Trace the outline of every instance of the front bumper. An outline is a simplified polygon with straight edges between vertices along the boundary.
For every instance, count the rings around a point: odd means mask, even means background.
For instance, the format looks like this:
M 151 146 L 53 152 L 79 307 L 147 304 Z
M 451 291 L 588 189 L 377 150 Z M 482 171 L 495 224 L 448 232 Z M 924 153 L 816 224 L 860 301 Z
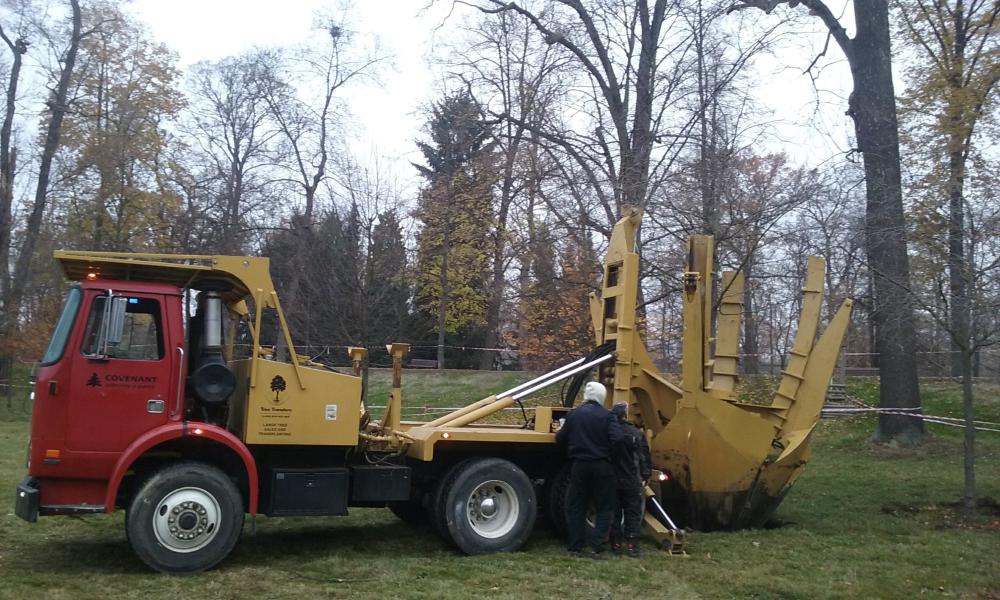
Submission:
M 33 523 L 37 521 L 40 503 L 40 495 L 39 482 L 31 476 L 27 476 L 16 486 L 15 515 L 24 520 Z

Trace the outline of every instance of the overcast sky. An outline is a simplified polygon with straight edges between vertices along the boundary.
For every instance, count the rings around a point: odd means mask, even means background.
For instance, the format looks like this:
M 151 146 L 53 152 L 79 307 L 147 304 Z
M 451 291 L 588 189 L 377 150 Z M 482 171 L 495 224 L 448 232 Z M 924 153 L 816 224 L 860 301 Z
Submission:
M 355 0 L 350 23 L 359 36 L 377 37 L 383 50 L 393 58 L 393 67 L 382 70 L 380 81 L 353 86 L 346 93 L 357 137 L 353 145 L 361 160 L 377 154 L 390 160 L 398 176 L 413 183 L 416 176 L 408 161 L 420 159 L 412 141 L 419 135 L 424 118 L 418 110 L 436 97 L 442 87 L 431 64 L 435 49 L 446 43 L 461 16 L 448 16 L 450 1 L 429 4 L 428 0 Z M 148 27 L 153 37 L 178 53 L 182 69 L 200 60 L 213 60 L 236 55 L 255 46 L 293 46 L 311 33 L 315 14 L 336 4 L 327 0 L 134 0 L 130 8 Z M 771 120 L 781 124 L 771 128 L 764 145 L 768 151 L 786 151 L 796 161 L 820 165 L 845 147 L 850 124 L 844 114 L 849 74 L 842 60 L 825 70 L 820 86 L 824 91 L 818 98 L 828 103 L 817 112 L 815 93 L 809 79 L 801 73 L 825 39 L 820 24 L 806 22 L 806 26 L 798 25 L 789 39 L 792 45 L 759 62 L 755 76 L 760 79 L 759 106 L 771 112 Z M 839 60 L 839 50 L 831 48 L 829 55 Z M 847 11 L 845 25 L 853 30 Z M 831 3 L 847 6 L 847 0 Z

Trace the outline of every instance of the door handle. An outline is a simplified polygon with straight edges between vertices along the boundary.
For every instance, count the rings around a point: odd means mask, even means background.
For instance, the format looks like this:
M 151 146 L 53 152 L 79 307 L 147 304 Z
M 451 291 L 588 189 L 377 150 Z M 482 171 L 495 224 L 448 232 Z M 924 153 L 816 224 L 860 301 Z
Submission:
M 163 413 L 165 408 L 165 404 L 163 400 L 159 399 L 151 399 L 147 401 L 147 412 L 151 414 L 159 414 Z

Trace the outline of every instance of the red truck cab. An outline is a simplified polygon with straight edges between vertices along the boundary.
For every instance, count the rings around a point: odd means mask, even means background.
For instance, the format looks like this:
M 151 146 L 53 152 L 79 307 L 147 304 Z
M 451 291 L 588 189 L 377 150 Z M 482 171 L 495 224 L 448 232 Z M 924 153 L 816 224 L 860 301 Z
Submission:
M 117 464 L 127 447 L 146 433 L 181 418 L 185 361 L 180 289 L 169 284 L 147 282 L 102 280 L 81 282 L 71 288 L 47 349 L 36 371 L 28 475 L 17 490 L 17 515 L 32 522 L 39 515 L 112 511 L 114 506 L 108 506 L 108 488 Z M 102 322 L 112 317 L 111 302 L 115 297 L 124 307 L 121 340 L 101 348 Z

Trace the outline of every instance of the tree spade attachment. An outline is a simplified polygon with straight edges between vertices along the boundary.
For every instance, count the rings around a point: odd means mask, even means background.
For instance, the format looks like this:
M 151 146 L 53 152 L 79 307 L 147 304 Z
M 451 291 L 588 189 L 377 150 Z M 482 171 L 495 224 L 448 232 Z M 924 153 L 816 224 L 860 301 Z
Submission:
M 635 236 L 642 216 L 633 211 L 615 224 L 607 256 L 601 294 L 591 296 L 591 310 L 597 346 L 614 342 L 615 360 L 599 366 L 599 380 L 610 388 L 608 407 L 620 401 L 628 402 L 630 419 L 648 432 L 654 467 L 669 474 L 661 495 L 685 526 L 701 529 L 732 529 L 764 525 L 802 471 L 810 455 L 810 442 L 850 317 L 851 299 L 844 301 L 817 341 L 816 334 L 820 319 L 825 265 L 822 258 L 809 257 L 803 294 L 802 311 L 793 348 L 774 398 L 765 403 L 743 401 L 736 395 L 738 347 L 744 285 L 742 273 L 722 272 L 722 292 L 717 314 L 717 336 L 711 337 L 713 310 L 712 280 L 713 246 L 712 236 L 691 236 L 687 248 L 687 263 L 683 278 L 683 326 L 681 383 L 679 387 L 666 379 L 654 365 L 636 328 L 639 258 L 635 250 Z

